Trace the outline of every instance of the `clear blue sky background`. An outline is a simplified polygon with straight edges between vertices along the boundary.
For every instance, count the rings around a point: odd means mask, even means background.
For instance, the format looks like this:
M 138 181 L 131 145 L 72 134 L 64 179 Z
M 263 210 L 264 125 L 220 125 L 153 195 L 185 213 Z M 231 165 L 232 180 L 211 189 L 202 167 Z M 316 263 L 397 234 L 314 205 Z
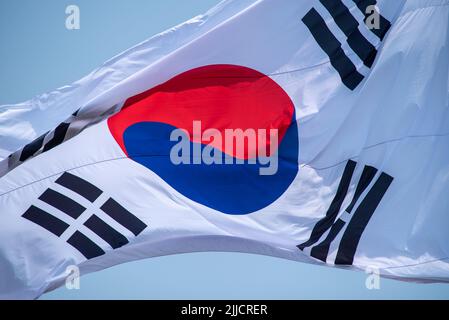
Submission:
M 0 5 L 0 104 L 21 102 L 39 94 L 70 83 L 82 77 L 111 57 L 153 35 L 205 11 L 216 4 L 217 0 L 1 0 Z M 365 286 L 366 274 L 309 265 L 267 257 L 233 253 L 196 253 L 156 258 L 126 264 L 81 277 L 81 290 L 68 290 L 64 287 L 44 295 L 42 299 L 141 299 L 350 299 L 449 299 L 449 285 L 439 284 L 428 285 L 407 283 L 381 279 L 381 290 L 367 290 Z M 70 4 L 79 5 L 81 12 L 81 31 L 68 31 L 65 27 L 65 7 Z

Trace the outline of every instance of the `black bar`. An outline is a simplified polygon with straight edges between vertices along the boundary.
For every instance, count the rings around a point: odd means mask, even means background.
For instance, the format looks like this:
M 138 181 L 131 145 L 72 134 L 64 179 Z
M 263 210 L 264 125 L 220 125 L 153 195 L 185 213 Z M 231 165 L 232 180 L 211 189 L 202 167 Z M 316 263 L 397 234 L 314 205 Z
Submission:
M 46 136 L 48 132 L 47 132 L 34 140 L 25 146 L 22 150 L 19 160 L 23 162 L 24 161 L 31 157 L 38 151 L 39 151 L 43 144 L 45 137 Z
M 147 226 L 147 225 L 123 207 L 113 199 L 109 198 L 101 207 L 102 212 L 103 211 L 123 226 L 132 232 L 136 236 L 142 232 Z
M 93 215 L 83 224 L 95 233 L 104 240 L 114 249 L 118 248 L 128 243 L 127 238 L 110 226 L 96 215 Z
M 327 26 L 324 20 L 314 8 L 313 8 L 301 19 L 308 28 L 319 45 L 328 56 L 332 65 L 339 74 L 343 82 L 350 90 L 354 90 L 362 81 L 364 77 L 357 70 L 355 66 L 349 58 L 345 54 L 338 39 L 335 37 Z
M 337 236 L 344 226 L 345 224 L 344 220 L 338 219 L 332 226 L 326 238 L 319 244 L 315 246 L 311 249 L 311 256 L 312 256 L 324 262 L 326 262 L 331 243 L 334 241 Z
M 358 28 L 359 24 L 356 18 L 352 15 L 347 7 L 343 4 L 341 0 L 319 0 L 331 15 L 338 26 L 348 38 L 348 44 L 364 63 L 367 67 L 371 67 L 377 54 L 377 50 L 362 34 Z
M 356 162 L 349 160 L 346 165 L 341 179 L 335 196 L 326 214 L 327 215 L 317 222 L 313 229 L 309 240 L 297 246 L 301 250 L 312 245 L 316 243 L 327 230 L 331 227 L 335 220 L 339 212 L 348 191 L 351 180 L 356 166 Z
M 384 17 L 379 13 L 379 29 L 373 28 L 369 28 L 369 30 L 375 34 L 380 40 L 383 40 L 386 34 L 391 27 L 391 23 Z M 368 6 L 372 6 L 377 4 L 377 0 L 353 0 L 353 1 L 365 17 L 364 22 L 365 20 L 365 24 L 370 15 L 366 11 Z
M 378 170 L 375 168 L 371 166 L 365 166 L 360 179 L 357 185 L 355 193 L 353 198 L 346 210 L 346 212 L 351 213 L 353 208 L 363 192 L 365 191 L 368 186 L 372 181 Z
M 81 311 L 89 314 L 89 318 L 98 319 L 131 319 L 142 318 L 142 314 L 164 315 L 160 317 L 144 316 L 152 319 L 203 320 L 268 320 L 289 319 L 300 310 L 312 310 L 319 313 L 323 318 L 335 318 L 335 310 L 365 310 L 373 315 L 389 314 L 393 318 L 411 318 L 422 314 L 427 310 L 432 310 L 432 314 L 447 314 L 447 300 L 399 300 L 407 298 L 405 293 L 399 292 L 394 295 L 398 300 L 360 300 L 362 297 L 343 288 L 335 294 L 335 300 L 326 300 L 330 294 L 326 291 L 318 297 L 322 300 L 317 300 L 315 292 L 304 291 L 304 300 L 292 300 L 297 296 L 285 293 L 282 301 L 272 292 L 263 289 L 259 294 L 246 295 L 239 300 L 213 300 L 217 295 L 209 297 L 203 294 L 198 297 L 192 297 L 187 292 L 180 294 L 174 292 L 170 294 L 165 292 L 161 295 L 164 300 L 143 300 L 147 299 L 162 299 L 155 295 L 133 294 L 130 298 L 127 289 L 120 292 L 119 285 L 112 285 L 109 290 L 93 290 L 84 295 L 90 300 L 44 300 L 35 301 L 21 300 L 0 300 L 0 306 L 4 314 L 13 314 L 23 310 L 31 310 L 35 314 L 42 314 L 51 320 L 58 316 L 70 312 L 76 314 Z M 385 296 L 378 293 L 379 298 L 389 298 L 393 295 L 388 292 Z M 81 279 L 81 287 L 83 292 L 88 290 L 88 285 L 84 287 Z M 126 282 L 125 273 L 117 282 Z M 438 297 L 444 299 L 448 298 L 442 292 Z M 213 315 L 205 310 L 214 310 Z M 345 283 L 339 279 L 336 283 Z M 56 314 L 52 318 L 49 314 Z M 204 310 L 198 309 L 199 305 Z M 349 298 L 354 300 L 345 301 Z M 266 300 L 269 298 L 277 300 Z M 48 298 L 53 298 L 51 294 Z
M 63 142 L 70 125 L 69 123 L 64 123 L 64 122 L 60 124 L 55 128 L 53 137 L 46 143 L 43 149 L 43 153 L 55 147 Z
M 382 173 L 355 212 L 353 217 L 347 227 L 340 243 L 335 263 L 339 265 L 352 265 L 358 244 L 365 229 L 375 211 L 392 182 L 394 178 L 385 173 Z
M 93 202 L 102 194 L 101 190 L 89 182 L 81 178 L 67 172 L 66 172 L 58 178 L 55 182 L 75 192 L 82 196 L 91 202 Z
M 84 212 L 86 208 L 64 195 L 58 192 L 51 189 L 48 189 L 38 198 L 42 201 L 58 209 L 73 218 L 76 219 Z
M 38 225 L 49 231 L 57 236 L 60 237 L 69 226 L 68 224 L 41 209 L 32 205 L 22 216 L 26 219 L 33 222 Z
M 91 259 L 101 255 L 105 254 L 104 250 L 102 249 L 96 244 L 79 231 L 77 231 L 66 241 L 75 248 L 81 253 L 88 259 Z
M 353 50 L 360 58 L 363 62 L 366 67 L 371 68 L 374 63 L 377 54 L 377 50 L 361 33 L 358 29 L 348 37 L 348 44 Z

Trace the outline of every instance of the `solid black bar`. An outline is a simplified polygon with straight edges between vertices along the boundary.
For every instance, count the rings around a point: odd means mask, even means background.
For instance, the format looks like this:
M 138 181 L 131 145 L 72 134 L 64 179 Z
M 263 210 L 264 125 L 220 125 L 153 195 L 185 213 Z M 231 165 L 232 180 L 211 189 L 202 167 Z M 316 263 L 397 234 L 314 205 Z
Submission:
M 362 13 L 362 14 L 366 15 L 366 10 L 368 6 L 374 6 L 377 4 L 377 0 L 353 0 L 353 1 L 357 6 Z
M 25 146 L 22 150 L 19 160 L 23 162 L 24 161 L 31 157 L 42 147 L 45 137 L 48 132 L 47 132 L 34 140 Z
M 326 262 L 331 243 L 334 241 L 337 236 L 344 226 L 345 224 L 344 220 L 338 219 L 332 226 L 326 238 L 319 244 L 315 246 L 311 249 L 311 256 L 312 256 L 324 262 Z
M 368 28 L 371 32 L 375 34 L 380 40 L 383 40 L 386 34 L 391 27 L 391 23 L 384 17 L 379 13 L 379 28 Z M 365 24 L 371 13 L 367 13 L 367 7 L 370 6 L 374 6 L 378 3 L 377 2 L 376 0 L 353 0 L 353 1 L 365 17 L 364 22 L 365 20 Z
M 356 161 L 349 160 L 346 165 L 341 179 L 335 196 L 326 214 L 327 215 L 317 222 L 312 231 L 310 238 L 305 243 L 296 246 L 301 250 L 312 245 L 316 243 L 327 230 L 331 227 L 335 220 L 339 212 L 348 191 L 349 187 L 356 165 Z
M 351 213 L 353 208 L 360 197 L 361 195 L 372 181 L 378 170 L 375 168 L 371 166 L 365 166 L 360 179 L 357 185 L 355 193 L 353 198 L 346 210 L 346 212 Z
M 377 50 L 363 35 L 358 29 L 348 36 L 348 44 L 359 57 L 368 68 L 371 68 L 375 60 L 377 54 Z
M 39 300 L 38 302 L 25 300 L 0 300 L 0 305 L 4 314 L 10 310 L 12 314 L 27 307 L 37 314 L 44 314 L 51 320 L 69 310 L 87 310 L 90 318 L 98 319 L 107 318 L 132 319 L 140 318 L 151 310 L 151 315 L 163 314 L 165 319 L 179 319 L 186 320 L 199 319 L 222 320 L 230 319 L 247 320 L 266 320 L 289 319 L 299 310 L 317 310 L 322 317 L 335 317 L 335 310 L 345 309 L 356 310 L 369 310 L 373 314 L 380 314 L 387 309 L 390 316 L 396 318 L 410 318 L 425 313 L 428 309 L 437 314 L 447 314 L 447 300 L 361 300 L 355 292 L 348 296 L 355 300 L 343 300 L 349 295 L 341 293 L 336 293 L 336 298 L 341 298 L 341 300 L 324 300 L 330 294 L 324 293 L 318 297 L 323 300 L 287 300 L 290 296 L 285 295 L 285 300 L 261 300 L 257 299 L 247 300 L 195 300 L 105 300 L 111 297 L 115 299 L 120 298 L 128 299 L 126 290 L 120 291 L 119 285 L 115 285 L 102 294 L 95 292 L 95 298 L 100 300 Z M 205 313 L 196 316 L 197 309 L 193 306 L 199 306 L 216 310 L 213 315 Z M 271 292 L 263 291 L 259 296 L 265 299 L 273 296 Z M 177 298 L 176 293 L 168 294 L 164 293 L 163 297 L 170 298 Z M 306 292 L 306 298 L 317 297 L 312 293 Z M 396 293 L 397 298 L 403 299 L 405 294 Z M 238 311 L 239 305 L 241 310 L 250 310 L 244 314 Z M 53 312 L 54 317 L 48 316 L 50 308 Z M 390 298 L 391 293 L 385 294 L 384 298 Z M 90 291 L 88 297 L 94 295 Z M 142 294 L 143 298 L 147 298 L 147 295 Z M 131 297 L 141 297 L 135 294 Z M 184 298 L 190 295 L 184 294 Z
M 88 259 L 94 258 L 101 255 L 105 254 L 104 250 L 100 248 L 100 247 L 87 237 L 85 235 L 78 231 L 77 231 L 66 241 L 75 248 L 81 253 Z
M 335 262 L 335 264 L 342 265 L 352 265 L 357 248 L 362 235 L 366 227 L 375 211 L 392 182 L 394 178 L 385 173 L 382 173 L 355 212 L 353 217 L 347 227 L 340 243 Z
M 81 178 L 67 172 L 63 173 L 55 182 L 77 193 L 85 198 L 90 201 L 93 202 L 102 194 L 101 190 L 89 182 Z
M 132 232 L 136 236 L 142 232 L 147 226 L 147 225 L 123 207 L 113 199 L 109 198 L 101 207 L 102 212 L 103 211 L 123 226 Z
M 362 34 L 358 28 L 359 24 L 356 18 L 350 13 L 349 9 L 345 6 L 341 0 L 319 0 L 331 15 L 338 26 L 348 38 L 348 43 L 351 48 L 359 57 L 367 67 L 371 67 L 377 54 L 377 50 Z
M 69 226 L 68 224 L 41 209 L 32 205 L 22 216 L 26 219 L 33 222 L 54 234 L 59 237 L 63 234 L 63 233 Z
M 48 189 L 38 198 L 42 201 L 58 209 L 73 218 L 76 219 L 84 212 L 86 208 L 64 195 L 58 192 L 51 189 Z
M 302 19 L 303 22 L 308 28 L 319 45 L 328 56 L 332 65 L 339 74 L 343 82 L 350 90 L 354 90 L 363 80 L 363 76 L 357 70 L 355 66 L 352 62 L 346 55 L 341 47 L 341 44 L 336 37 L 335 37 L 327 26 L 324 20 L 313 7 Z
M 63 122 L 56 127 L 54 131 L 53 137 L 46 143 L 43 149 L 43 153 L 55 147 L 63 142 L 70 125 L 69 123 L 65 123 Z
M 128 239 L 105 222 L 95 215 L 93 215 L 83 224 L 88 228 L 98 235 L 104 240 L 114 249 L 118 248 L 128 243 Z
M 327 26 L 324 20 L 313 7 L 302 19 L 304 23 L 309 29 L 315 39 L 328 56 L 334 54 L 340 47 L 341 49 L 341 44 L 336 37 L 335 37 Z

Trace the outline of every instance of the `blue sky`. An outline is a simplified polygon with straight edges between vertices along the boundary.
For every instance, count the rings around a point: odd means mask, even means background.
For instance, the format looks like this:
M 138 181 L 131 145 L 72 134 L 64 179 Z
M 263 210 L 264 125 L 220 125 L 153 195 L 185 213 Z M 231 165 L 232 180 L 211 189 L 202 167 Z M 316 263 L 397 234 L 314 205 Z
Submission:
M 70 83 L 82 77 L 111 57 L 151 36 L 207 10 L 220 1 L 216 0 L 66 0 L 2 0 L 0 4 L 0 39 L 2 43 L 0 51 L 0 104 L 19 103 L 36 95 Z M 439 284 L 415 284 L 382 279 L 379 290 L 368 290 L 365 285 L 367 274 L 310 265 L 268 257 L 236 253 L 194 253 L 156 258 L 125 264 L 82 277 L 80 290 L 69 290 L 64 287 L 44 295 L 43 299 L 293 299 L 449 299 L 449 285 Z M 78 5 L 81 12 L 81 30 L 70 31 L 65 28 L 65 8 L 72 4 Z

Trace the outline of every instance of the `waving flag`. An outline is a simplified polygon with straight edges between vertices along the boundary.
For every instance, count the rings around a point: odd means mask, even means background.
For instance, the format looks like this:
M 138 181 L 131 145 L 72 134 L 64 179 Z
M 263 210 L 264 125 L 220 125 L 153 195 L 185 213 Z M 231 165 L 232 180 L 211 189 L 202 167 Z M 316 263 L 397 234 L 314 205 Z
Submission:
M 0 289 L 1 298 L 34 298 L 65 283 L 66 268 L 76 264 L 84 274 L 133 260 L 176 253 L 202 251 L 235 251 L 262 254 L 304 262 L 359 270 L 377 268 L 384 277 L 423 282 L 449 281 L 449 59 L 449 0 L 378 1 L 374 0 L 227 0 L 205 13 L 146 41 L 117 56 L 78 82 L 18 105 L 0 107 Z

